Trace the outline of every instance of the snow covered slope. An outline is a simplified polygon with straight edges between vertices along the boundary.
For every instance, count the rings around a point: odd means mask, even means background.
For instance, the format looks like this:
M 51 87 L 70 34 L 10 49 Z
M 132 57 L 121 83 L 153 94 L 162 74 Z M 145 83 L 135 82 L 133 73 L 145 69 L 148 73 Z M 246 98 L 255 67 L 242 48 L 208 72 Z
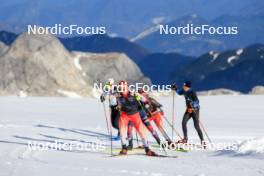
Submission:
M 226 176 L 235 176 L 233 175 L 246 176 L 250 175 L 259 176 L 264 175 L 263 160 L 263 149 L 264 143 L 262 138 L 264 133 L 263 122 L 263 104 L 264 96 L 244 95 L 231 96 L 230 94 L 225 96 L 201 96 L 201 119 L 205 126 L 210 136 L 214 142 L 238 142 L 238 151 L 227 151 L 223 150 L 217 151 L 212 150 L 192 151 L 187 153 L 177 152 L 169 152 L 169 155 L 178 155 L 178 158 L 155 158 L 139 155 L 133 155 L 126 157 L 109 157 L 109 150 L 92 151 L 76 150 L 58 150 L 58 148 L 53 148 L 46 151 L 35 150 L 30 150 L 27 146 L 27 142 L 34 142 L 41 143 L 58 141 L 62 144 L 70 142 L 79 142 L 83 144 L 89 144 L 92 142 L 103 142 L 108 149 L 110 144 L 106 128 L 102 104 L 96 99 L 39 98 L 27 98 L 5 97 L 0 98 L 0 176 L 21 176 L 34 175 L 43 176 L 52 175 L 77 176 L 118 175 L 134 176 L 132 175 L 159 176 L 209 176 L 213 175 Z M 176 97 L 176 128 L 180 131 L 181 120 L 184 109 L 184 99 L 181 97 Z M 165 113 L 170 120 L 171 118 L 172 97 L 158 98 L 164 106 Z M 193 124 L 191 120 L 188 125 L 189 129 L 189 138 L 195 141 L 199 140 L 193 128 Z M 115 148 L 120 146 L 119 140 L 114 142 Z M 149 136 L 150 141 L 155 141 L 154 140 Z M 167 132 L 171 132 L 167 126 Z M 164 151 L 156 151 L 161 153 Z

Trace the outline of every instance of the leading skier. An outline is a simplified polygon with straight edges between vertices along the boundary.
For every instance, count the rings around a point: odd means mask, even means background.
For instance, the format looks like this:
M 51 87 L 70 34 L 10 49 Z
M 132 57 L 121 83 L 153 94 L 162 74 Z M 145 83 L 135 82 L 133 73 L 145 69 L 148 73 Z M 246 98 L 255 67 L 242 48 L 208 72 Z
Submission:
M 199 119 L 199 115 L 200 107 L 199 100 L 196 93 L 192 88 L 192 86 L 191 81 L 185 81 L 182 87 L 182 89 L 178 89 L 175 83 L 174 85 L 173 83 L 172 87 L 176 92 L 177 94 L 182 95 L 185 97 L 186 105 L 186 110 L 183 117 L 182 124 L 182 128 L 184 136 L 185 137 L 181 140 L 177 142 L 179 143 L 186 143 L 188 142 L 187 127 L 187 123 L 192 117 L 194 124 L 194 126 L 199 136 L 202 146 L 205 146 L 205 143 L 202 131 L 200 127 Z

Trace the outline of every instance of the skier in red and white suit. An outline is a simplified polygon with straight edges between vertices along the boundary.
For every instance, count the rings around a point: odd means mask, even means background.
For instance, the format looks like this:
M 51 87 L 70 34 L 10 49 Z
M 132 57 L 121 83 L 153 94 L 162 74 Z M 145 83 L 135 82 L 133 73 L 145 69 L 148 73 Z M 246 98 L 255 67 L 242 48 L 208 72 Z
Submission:
M 163 118 L 164 114 L 163 110 L 161 109 L 162 105 L 155 100 L 155 99 L 151 97 L 145 92 L 141 90 L 139 91 L 138 91 L 141 96 L 144 97 L 142 102 L 141 100 L 144 109 L 147 114 L 147 118 L 143 120 L 144 123 L 153 136 L 160 145 L 160 139 L 157 134 L 153 127 L 150 123 L 152 121 L 154 122 L 161 133 L 167 142 L 169 144 L 173 143 L 167 134 L 164 129 L 164 126 L 162 118 Z
M 122 146 L 122 150 L 120 152 L 121 155 L 126 155 L 127 153 L 127 130 L 129 122 L 131 122 L 134 126 L 142 141 L 145 149 L 146 154 L 150 156 L 154 156 L 157 154 L 151 150 L 150 150 L 148 142 L 145 131 L 145 127 L 141 119 L 139 112 L 139 103 L 134 95 L 128 90 L 128 86 L 126 81 L 120 81 L 119 85 L 119 89 L 120 95 L 117 99 L 118 105 L 118 107 L 120 110 L 119 127 Z

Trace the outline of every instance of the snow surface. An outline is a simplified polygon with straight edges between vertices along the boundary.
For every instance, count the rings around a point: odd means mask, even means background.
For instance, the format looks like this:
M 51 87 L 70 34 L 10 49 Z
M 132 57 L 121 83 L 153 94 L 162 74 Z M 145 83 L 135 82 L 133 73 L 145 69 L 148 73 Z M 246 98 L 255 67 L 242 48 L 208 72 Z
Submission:
M 144 38 L 147 36 L 148 36 L 153 33 L 159 30 L 160 26 L 161 25 L 156 25 L 154 26 L 153 26 L 147 29 L 140 33 L 136 36 L 130 39 L 131 42 L 135 42 Z
M 211 59 L 211 63 L 215 61 L 218 57 L 220 53 L 212 51 L 210 51 L 209 54 L 213 56 L 212 61 Z
M 82 96 L 81 96 L 75 92 L 67 91 L 59 89 L 58 88 L 57 92 L 67 97 L 72 98 L 82 98 Z
M 192 14 L 192 18 L 197 18 L 199 16 L 196 14 Z
M 239 57 L 237 56 L 230 56 L 227 60 L 228 63 L 231 64 L 232 64 L 233 61 L 239 59 Z
M 236 52 L 237 55 L 241 55 L 243 53 L 243 49 L 238 49 Z
M 258 176 L 264 176 L 264 170 L 263 163 L 264 129 L 263 106 L 264 96 L 244 95 L 228 96 L 201 96 L 201 120 L 206 128 L 211 138 L 215 142 L 236 142 L 238 147 L 238 151 L 214 150 L 203 150 L 191 151 L 187 153 L 175 152 L 167 152 L 171 155 L 177 155 L 179 158 L 153 158 L 141 155 L 133 155 L 126 157 L 109 157 L 109 150 L 105 151 L 59 150 L 55 148 L 46 151 L 32 150 L 27 147 L 28 141 L 39 142 L 52 142 L 57 139 L 62 143 L 71 142 L 73 141 L 88 144 L 91 142 L 103 142 L 108 149 L 110 144 L 108 137 L 102 104 L 96 99 L 41 98 L 30 98 L 4 97 L 0 98 L 0 176 L 21 176 L 36 175 L 40 176 L 55 175 L 73 176 L 120 175 L 132 176 L 137 175 L 164 176 L 196 176 L 200 175 L 209 176 L 238 176 L 247 176 L 251 175 Z M 175 102 L 175 114 L 176 128 L 180 130 L 182 115 L 184 112 L 184 101 L 183 97 L 176 97 Z M 158 99 L 163 105 L 166 116 L 171 120 L 172 104 L 172 97 L 159 97 Z M 198 137 L 194 130 L 192 121 L 188 122 L 189 135 L 189 139 L 198 141 Z M 120 141 L 115 141 L 113 147 L 120 147 Z M 149 136 L 150 141 L 154 142 L 153 138 Z M 168 126 L 166 130 L 170 133 Z M 159 149 L 157 152 L 162 153 Z
M 244 141 L 238 144 L 238 149 L 237 153 L 242 154 L 253 154 L 251 153 L 256 154 L 260 153 L 263 154 L 264 152 L 264 137 L 260 138 L 257 138 L 249 140 Z
M 163 21 L 167 18 L 165 17 L 161 16 L 163 17 L 156 17 L 152 19 L 152 23 L 156 25 L 159 24 L 161 24 L 163 22 L 165 22 Z
M 27 97 L 27 93 L 21 90 L 19 92 L 19 96 L 22 97 Z

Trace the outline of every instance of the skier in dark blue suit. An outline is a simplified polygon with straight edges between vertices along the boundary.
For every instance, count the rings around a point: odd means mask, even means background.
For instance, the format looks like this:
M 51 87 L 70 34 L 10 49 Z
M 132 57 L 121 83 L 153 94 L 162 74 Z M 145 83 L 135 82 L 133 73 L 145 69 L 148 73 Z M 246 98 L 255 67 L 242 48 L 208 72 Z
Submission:
M 176 94 L 182 95 L 185 97 L 186 105 L 186 110 L 184 114 L 182 122 L 182 126 L 184 137 L 185 138 L 177 142 L 181 143 L 186 143 L 188 142 L 187 127 L 187 122 L 192 118 L 194 122 L 194 126 L 198 134 L 202 145 L 204 142 L 203 134 L 199 124 L 199 111 L 200 109 L 199 100 L 196 93 L 192 88 L 191 83 L 190 81 L 185 81 L 187 82 L 184 82 L 182 89 L 178 89 L 175 83 L 174 85 L 173 83 L 172 88 L 178 93 Z

